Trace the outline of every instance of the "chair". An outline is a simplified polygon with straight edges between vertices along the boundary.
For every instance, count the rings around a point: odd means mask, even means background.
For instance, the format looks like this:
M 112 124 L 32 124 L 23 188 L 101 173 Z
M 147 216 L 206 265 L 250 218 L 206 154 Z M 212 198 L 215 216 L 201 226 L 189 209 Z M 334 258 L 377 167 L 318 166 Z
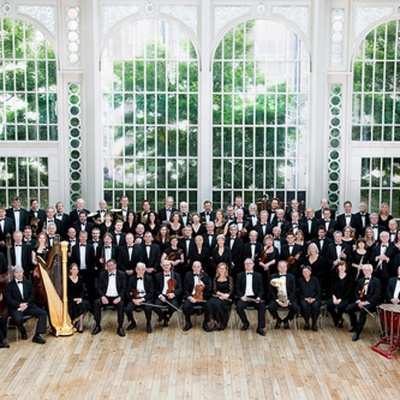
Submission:
M 9 316 L 7 320 L 7 328 L 10 329 L 10 328 L 15 329 L 16 338 L 16 342 L 18 342 L 19 329 L 18 328 L 15 324 L 15 322 L 12 316 Z M 30 319 L 34 317 L 30 314 L 26 314 L 24 315 L 23 316 L 23 324 Z
M 286 317 L 289 312 L 287 308 L 282 307 L 278 307 L 277 312 L 281 319 L 283 319 Z M 296 331 L 298 330 L 298 318 L 299 314 L 298 312 L 294 314 L 293 320 L 293 324 Z M 269 319 L 269 328 L 271 331 L 273 322 L 274 321 L 271 314 L 269 313 L 270 314 Z M 285 317 L 283 318 L 282 318 L 281 314 L 284 313 L 285 313 Z

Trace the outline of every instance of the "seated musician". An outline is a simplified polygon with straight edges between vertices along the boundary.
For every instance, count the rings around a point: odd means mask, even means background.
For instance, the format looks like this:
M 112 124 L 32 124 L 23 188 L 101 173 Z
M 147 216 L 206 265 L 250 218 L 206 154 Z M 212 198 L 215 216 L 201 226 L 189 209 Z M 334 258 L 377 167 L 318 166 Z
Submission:
M 9 348 L 10 346 L 7 341 L 7 318 L 2 314 L 0 314 L 0 348 Z
M 113 259 L 107 260 L 107 272 L 101 273 L 98 282 L 98 292 L 99 298 L 94 303 L 94 317 L 96 324 L 96 326 L 92 332 L 92 336 L 100 333 L 102 329 L 100 324 L 101 320 L 101 308 L 108 306 L 113 306 L 117 309 L 118 317 L 118 323 L 117 334 L 122 337 L 126 335 L 123 328 L 124 312 L 124 300 L 126 292 L 126 277 L 124 272 L 120 270 L 117 270 L 117 262 Z
M 246 316 L 245 309 L 249 307 L 255 307 L 258 313 L 258 326 L 255 332 L 265 337 L 265 312 L 264 291 L 262 277 L 259 273 L 254 271 L 254 262 L 251 258 L 247 258 L 244 262 L 245 271 L 238 274 L 235 291 L 237 299 L 236 310 L 243 324 L 241 330 L 246 330 L 249 328 L 250 324 Z
M 192 315 L 194 306 L 200 306 L 204 313 L 204 317 L 203 328 L 205 331 L 209 331 L 208 323 L 209 321 L 209 315 L 207 303 L 211 293 L 211 279 L 206 273 L 202 271 L 202 266 L 199 261 L 195 261 L 192 266 L 192 270 L 187 273 L 184 280 L 184 293 L 183 295 L 184 301 L 182 309 L 185 316 L 186 323 L 182 331 L 187 331 L 192 328 L 191 317 L 191 313 Z
M 220 263 L 216 269 L 216 275 L 213 281 L 212 292 L 212 296 L 208 302 L 210 317 L 209 331 L 212 331 L 216 329 L 223 330 L 226 328 L 230 315 L 232 306 L 232 299 L 234 291 L 234 287 L 233 278 L 229 274 L 229 268 L 226 263 Z
M 312 269 L 310 265 L 304 265 L 302 272 L 302 277 L 299 281 L 299 292 L 300 304 L 303 316 L 305 321 L 304 330 L 309 330 L 310 326 L 309 324 L 310 316 L 312 323 L 312 329 L 315 333 L 318 330 L 317 325 L 317 320 L 320 313 L 321 299 L 321 286 L 317 277 L 311 276 L 312 272 Z
M 372 275 L 373 269 L 372 265 L 366 263 L 363 267 L 364 277 L 358 280 L 356 287 L 356 301 L 348 306 L 346 310 L 350 317 L 351 325 L 349 332 L 355 332 L 352 338 L 353 342 L 358 340 L 366 321 L 367 314 L 375 311 L 377 306 L 380 304 L 381 288 L 381 284 L 380 280 Z M 360 318 L 357 320 L 356 312 L 360 312 Z
M 170 247 L 168 247 L 162 255 L 161 258 L 161 264 L 167 259 L 170 263 L 172 268 L 178 273 L 180 273 L 183 268 L 182 266 L 184 262 L 184 256 L 183 252 L 181 248 L 178 248 L 178 236 L 174 235 L 170 237 Z
M 151 305 L 154 300 L 154 288 L 153 279 L 151 275 L 145 273 L 147 268 L 143 262 L 138 262 L 135 269 L 136 274 L 129 279 L 126 296 L 128 304 L 125 308 L 125 312 L 129 322 L 127 329 L 128 331 L 132 330 L 137 326 L 133 315 L 133 311 L 138 311 L 143 310 L 146 316 L 147 328 L 147 333 L 152 333 L 151 321 L 152 307 Z
M 161 262 L 162 272 L 156 273 L 155 280 L 155 293 L 156 297 L 155 301 L 155 305 L 160 306 L 165 306 L 165 311 L 160 308 L 155 308 L 155 311 L 158 316 L 158 323 L 163 321 L 163 327 L 167 327 L 170 319 L 175 311 L 178 311 L 179 299 L 182 292 L 182 285 L 180 275 L 171 270 L 172 263 L 166 259 Z
M 46 332 L 47 320 L 47 313 L 33 302 L 34 298 L 33 285 L 31 281 L 24 278 L 24 271 L 21 267 L 17 266 L 12 268 L 13 279 L 6 285 L 6 300 L 9 314 L 14 320 L 16 325 L 20 331 L 23 340 L 27 340 L 28 336 L 23 324 L 23 319 L 24 315 L 31 315 L 37 319 L 36 331 L 32 341 L 39 344 L 43 344 L 47 341 L 40 336 Z
M 393 277 L 389 279 L 388 285 L 386 293 L 387 302 L 396 305 L 400 303 L 400 265 L 397 269 L 397 277 Z
M 271 275 L 269 290 L 270 300 L 268 308 L 272 316 L 276 321 L 275 329 L 279 329 L 283 321 L 284 325 L 284 329 L 289 329 L 289 325 L 288 321 L 293 319 L 298 311 L 298 305 L 296 301 L 296 288 L 295 277 L 291 274 L 287 274 L 287 263 L 284 259 L 278 262 L 278 273 Z M 279 317 L 278 312 L 279 309 L 283 309 L 288 311 L 287 315 L 283 320 Z

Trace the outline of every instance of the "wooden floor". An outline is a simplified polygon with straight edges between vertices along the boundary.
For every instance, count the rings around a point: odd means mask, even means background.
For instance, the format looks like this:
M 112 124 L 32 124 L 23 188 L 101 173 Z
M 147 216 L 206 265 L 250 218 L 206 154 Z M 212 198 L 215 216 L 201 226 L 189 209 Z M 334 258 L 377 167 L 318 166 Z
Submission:
M 400 365 L 400 352 L 390 361 L 370 349 L 371 344 L 377 341 L 379 329 L 373 320 L 369 319 L 359 341 L 352 342 L 350 332 L 334 328 L 330 319 L 324 318 L 323 327 L 317 332 L 298 330 L 270 330 L 264 338 L 255 333 L 255 313 L 250 313 L 251 329 L 245 332 L 239 331 L 236 316 L 232 327 L 222 332 L 206 333 L 200 329 L 202 317 L 194 317 L 195 327 L 185 334 L 177 326 L 177 320 L 174 316 L 168 328 L 163 328 L 157 323 L 153 335 L 145 332 L 142 313 L 137 318 L 139 326 L 121 339 L 116 333 L 116 312 L 106 311 L 103 316 L 102 332 L 93 338 L 88 326 L 84 333 L 62 338 L 44 335 L 48 342 L 43 346 L 27 341 L 15 341 L 15 331 L 9 330 L 10 349 L 0 349 L 0 399 L 202 399 L 399 399 Z M 31 319 L 25 324 L 31 338 L 36 322 Z

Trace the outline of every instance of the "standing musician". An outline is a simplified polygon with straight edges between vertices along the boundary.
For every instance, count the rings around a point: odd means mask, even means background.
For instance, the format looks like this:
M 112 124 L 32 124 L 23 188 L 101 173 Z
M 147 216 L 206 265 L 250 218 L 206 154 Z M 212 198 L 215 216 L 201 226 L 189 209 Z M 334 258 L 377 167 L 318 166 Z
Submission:
M 265 296 L 265 300 L 267 300 L 269 288 L 269 279 L 271 272 L 274 273 L 277 269 L 277 264 L 279 260 L 279 253 L 278 249 L 274 245 L 273 236 L 268 234 L 264 238 L 264 246 L 259 256 L 259 269 L 263 278 L 264 292 Z
M 64 204 L 61 202 L 57 202 L 55 206 L 56 211 L 55 218 L 59 221 L 61 222 L 61 230 L 60 232 L 61 236 L 66 237 L 68 229 L 71 227 L 71 222 L 69 214 L 64 213 Z
M 358 280 L 355 293 L 356 301 L 348 306 L 346 310 L 350 317 L 351 325 L 349 332 L 355 333 L 352 338 L 353 342 L 358 340 L 366 321 L 367 314 L 375 311 L 377 306 L 380 304 L 381 294 L 381 284 L 380 280 L 372 275 L 373 269 L 372 265 L 368 264 L 364 264 L 363 267 L 364 277 Z M 356 312 L 360 312 L 360 316 L 359 321 L 357 321 Z
M 185 316 L 186 323 L 182 331 L 189 331 L 192 327 L 191 318 L 191 314 L 193 314 L 193 308 L 197 306 L 201 307 L 204 314 L 203 329 L 208 332 L 210 330 L 208 326 L 209 318 L 209 314 L 207 302 L 211 294 L 211 279 L 206 273 L 202 271 L 202 266 L 199 261 L 195 261 L 192 266 L 192 270 L 187 273 L 184 280 L 183 306 L 182 309 Z
M 154 288 L 153 279 L 150 275 L 146 274 L 146 267 L 144 263 L 138 262 L 135 269 L 136 274 L 129 279 L 126 298 L 128 303 L 125 310 L 129 323 L 127 329 L 128 331 L 132 330 L 137 326 L 133 315 L 133 311 L 139 312 L 143 310 L 146 317 L 146 324 L 147 333 L 152 333 L 151 320 L 152 309 L 151 305 L 154 301 Z
M 295 242 L 295 237 L 293 232 L 289 231 L 286 236 L 287 244 L 284 244 L 282 247 L 280 256 L 281 260 L 285 260 L 287 262 L 288 272 L 293 275 L 298 279 L 300 276 L 300 265 L 302 265 L 304 258 L 302 255 L 303 250 L 303 246 Z
M 245 310 L 249 307 L 254 307 L 258 313 L 258 326 L 255 333 L 265 336 L 265 314 L 264 289 L 261 275 L 254 271 L 254 262 L 251 258 L 247 258 L 244 262 L 245 272 L 241 272 L 237 277 L 236 288 L 235 287 L 237 300 L 236 309 L 239 316 L 243 324 L 242 329 L 243 331 L 249 328 L 250 324 L 246 316 Z
M 143 262 L 143 251 L 142 247 L 134 245 L 134 237 L 132 233 L 128 233 L 126 236 L 126 244 L 119 247 L 118 252 L 118 265 L 120 270 L 124 271 L 127 276 L 129 277 L 133 275 L 135 269 L 138 262 Z
M 94 303 L 94 317 L 96 324 L 96 326 L 92 332 L 92 335 L 96 335 L 101 332 L 101 309 L 106 306 L 111 305 L 116 308 L 118 315 L 118 323 L 117 334 L 122 337 L 126 335 L 123 328 L 124 310 L 124 301 L 126 293 L 126 277 L 124 273 L 117 269 L 117 264 L 115 260 L 112 259 L 107 261 L 107 272 L 100 274 L 98 285 L 98 294 L 99 296 Z
M 328 246 L 326 254 L 326 259 L 331 268 L 331 271 L 334 271 L 340 261 L 345 261 L 348 266 L 350 265 L 351 261 L 351 253 L 352 251 L 350 246 L 342 240 L 342 232 L 338 231 L 334 231 L 333 238 L 334 242 L 329 245 Z
M 106 232 L 103 237 L 103 243 L 104 243 L 101 250 L 101 256 L 99 260 L 99 261 L 101 265 L 101 271 L 104 271 L 106 268 L 106 262 L 111 259 L 118 259 L 119 253 L 119 247 L 115 244 L 111 241 L 113 241 L 113 237 L 111 233 L 107 232 Z
M 35 305 L 33 301 L 34 297 L 33 286 L 32 282 L 24 278 L 24 270 L 18 266 L 14 266 L 12 270 L 13 279 L 6 285 L 6 300 L 9 314 L 14 320 L 16 325 L 20 331 L 23 340 L 27 340 L 28 336 L 23 324 L 23 316 L 29 314 L 38 319 L 37 320 L 36 331 L 32 341 L 39 344 L 43 344 L 47 341 L 40 336 L 46 332 L 47 320 L 47 312 Z
M 30 246 L 23 243 L 23 235 L 21 231 L 16 230 L 13 235 L 14 243 L 10 250 L 11 264 L 13 266 L 18 266 L 22 268 L 26 277 L 29 278 L 32 270 L 31 261 L 31 250 Z
M 141 245 L 143 249 L 143 261 L 146 267 L 146 274 L 153 276 L 159 271 L 159 267 L 161 258 L 161 254 L 160 245 L 153 243 L 154 238 L 151 232 L 145 232 L 144 237 L 144 241 Z
M 158 322 L 164 321 L 163 327 L 167 327 L 170 319 L 175 311 L 178 311 L 179 299 L 182 292 L 182 284 L 180 276 L 178 273 L 174 273 L 171 267 L 171 262 L 167 260 L 162 260 L 161 265 L 163 271 L 156 274 L 155 279 L 155 295 L 156 293 L 155 305 L 160 306 L 165 306 L 167 310 L 163 311 L 159 308 L 153 309 L 158 316 Z
M 69 215 L 70 219 L 70 221 L 71 227 L 75 222 L 79 221 L 79 213 L 82 211 L 86 212 L 86 215 L 90 214 L 90 211 L 86 209 L 85 208 L 85 203 L 84 199 L 80 198 L 76 200 L 76 209 L 72 210 Z M 80 229 L 76 231 L 78 232 L 81 230 Z
M 258 232 L 255 230 L 251 230 L 249 234 L 249 239 L 250 241 L 244 245 L 244 249 L 243 254 L 244 258 L 251 258 L 255 265 L 255 269 L 258 269 L 259 259 L 260 256 L 263 250 L 263 245 L 257 240 L 258 238 Z
M 296 287 L 295 278 L 292 274 L 287 274 L 287 263 L 284 259 L 278 262 L 278 273 L 271 275 L 269 290 L 270 294 L 270 301 L 268 305 L 268 309 L 273 317 L 276 321 L 275 329 L 279 329 L 283 321 L 284 324 L 284 328 L 289 330 L 289 325 L 288 321 L 293 319 L 297 313 L 299 308 L 296 299 Z M 279 309 L 283 309 L 288 311 L 287 316 L 283 320 L 279 317 L 278 312 Z
M 17 195 L 16 197 L 12 198 L 12 207 L 11 207 L 6 210 L 6 216 L 12 219 L 14 223 L 14 227 L 15 231 L 21 230 L 22 231 L 23 230 L 25 226 L 29 225 L 29 218 L 27 209 L 21 208 L 21 204 L 20 199 Z

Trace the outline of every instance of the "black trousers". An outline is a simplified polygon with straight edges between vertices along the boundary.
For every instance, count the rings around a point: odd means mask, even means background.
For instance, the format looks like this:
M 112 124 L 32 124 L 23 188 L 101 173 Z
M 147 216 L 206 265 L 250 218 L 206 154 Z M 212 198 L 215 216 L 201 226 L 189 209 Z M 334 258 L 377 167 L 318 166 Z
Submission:
M 96 322 L 96 325 L 100 325 L 101 317 L 101 312 L 102 308 L 110 306 L 114 306 L 117 311 L 118 319 L 118 325 L 121 329 L 122 328 L 124 317 L 124 303 L 122 298 L 118 304 L 114 304 L 113 301 L 118 297 L 110 297 L 106 296 L 107 300 L 108 298 L 109 303 L 105 305 L 103 305 L 102 300 L 103 299 L 99 298 L 94 302 L 94 318 Z
M 25 332 L 25 328 L 23 326 L 23 321 L 24 323 L 23 317 L 26 315 L 31 315 L 37 319 L 36 332 L 35 334 L 41 334 L 46 332 L 47 320 L 47 315 L 46 311 L 40 308 L 34 304 L 29 304 L 26 310 L 22 311 L 17 310 L 9 314 L 13 317 L 16 325 L 21 333 Z
M 332 299 L 329 299 L 327 303 L 327 311 L 329 312 L 333 319 L 335 324 L 337 324 L 342 317 L 348 305 L 348 301 L 344 300 L 341 301 L 337 306 L 333 303 Z
M 155 301 L 155 305 L 164 306 L 167 308 L 168 308 L 167 314 L 168 314 L 170 318 L 176 310 L 172 307 L 168 305 L 169 304 L 162 302 L 158 297 Z M 165 316 L 165 312 L 161 309 L 159 308 L 155 308 L 154 311 L 159 317 L 163 317 Z M 169 301 L 172 304 L 177 308 L 178 308 L 178 300 L 175 298 L 167 301 Z
M 306 323 L 308 323 L 311 316 L 312 322 L 312 324 L 316 324 L 320 311 L 321 302 L 317 300 L 310 304 L 303 300 L 301 300 L 300 305 L 301 303 L 301 308 L 304 319 Z
M 241 301 L 243 300 L 238 300 L 236 307 L 237 314 L 238 314 L 242 322 L 243 323 L 244 323 L 248 322 L 247 315 L 246 317 L 245 309 L 250 308 L 248 307 L 254 308 L 257 310 L 258 314 L 258 328 L 262 328 L 261 329 L 265 328 L 265 304 L 262 300 L 258 303 L 250 301 L 246 302 Z
M 185 315 L 186 322 L 190 322 L 190 316 L 194 313 L 193 308 L 196 307 L 201 307 L 203 312 L 204 312 L 204 321 L 207 322 L 209 321 L 209 311 L 208 307 L 207 302 L 201 302 L 193 303 L 186 299 L 182 307 L 183 314 Z
M 145 314 L 147 323 L 150 323 L 151 320 L 152 308 L 151 306 L 143 305 L 137 306 L 132 302 L 131 302 L 126 306 L 125 311 L 126 314 L 129 322 L 134 322 L 133 311 L 140 312 L 140 310 L 143 310 Z
M 2 341 L 7 338 L 7 319 L 4 315 L 0 314 L 0 341 Z
M 350 318 L 351 324 L 351 326 L 356 328 L 356 333 L 359 334 L 361 333 L 366 322 L 367 315 L 367 311 L 365 310 L 366 308 L 369 312 L 373 312 L 376 311 L 376 305 L 370 304 L 366 305 L 365 307 L 360 309 L 358 306 L 358 303 L 351 303 L 347 308 L 346 313 L 348 313 Z M 357 322 L 357 317 L 356 313 L 359 312 L 360 314 L 359 320 Z
M 271 300 L 268 305 L 268 309 L 270 312 L 273 318 L 280 321 L 280 318 L 278 314 L 278 310 L 283 308 L 279 306 L 277 302 L 275 300 Z M 286 309 L 288 310 L 288 314 L 286 318 L 284 319 L 291 320 L 292 320 L 297 313 L 299 308 L 297 303 L 296 301 L 292 301 Z

